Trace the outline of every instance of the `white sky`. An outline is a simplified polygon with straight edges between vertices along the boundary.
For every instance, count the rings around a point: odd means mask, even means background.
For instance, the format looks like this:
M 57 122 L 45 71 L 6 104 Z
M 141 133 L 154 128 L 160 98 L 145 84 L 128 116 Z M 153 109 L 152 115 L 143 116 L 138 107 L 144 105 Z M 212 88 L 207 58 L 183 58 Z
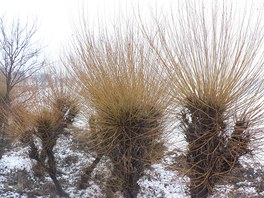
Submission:
M 36 35 L 44 46 L 46 46 L 45 51 L 48 57 L 52 59 L 57 59 L 64 46 L 66 47 L 70 37 L 73 32 L 73 19 L 78 17 L 78 13 L 84 8 L 91 23 L 96 23 L 99 19 L 103 21 L 112 21 L 115 16 L 119 15 L 121 9 L 125 14 L 134 12 L 131 8 L 132 3 L 136 8 L 138 6 L 148 11 L 150 7 L 154 7 L 157 5 L 160 7 L 171 2 L 170 0 L 165 1 L 165 2 L 157 0 L 107 0 L 0 0 L 0 16 L 4 16 L 9 19 L 18 18 L 22 21 L 26 21 L 30 22 L 36 19 L 39 29 Z
M 0 16 L 4 16 L 9 19 L 19 18 L 23 21 L 31 21 L 37 19 L 39 27 L 39 29 L 36 35 L 42 43 L 46 46 L 45 51 L 47 55 L 50 58 L 58 61 L 60 52 L 63 50 L 63 46 L 67 47 L 70 38 L 74 31 L 73 28 L 73 24 L 74 18 L 78 17 L 78 14 L 83 7 L 86 12 L 91 24 L 95 24 L 99 19 L 106 22 L 112 23 L 116 15 L 120 17 L 120 13 L 128 16 L 133 13 L 133 9 L 140 9 L 144 14 L 155 8 L 170 9 L 171 7 L 177 0 L 0 0 Z M 261 2 L 263 12 L 264 4 L 264 0 L 233 0 L 240 5 L 253 1 Z M 211 0 L 204 0 L 207 1 Z

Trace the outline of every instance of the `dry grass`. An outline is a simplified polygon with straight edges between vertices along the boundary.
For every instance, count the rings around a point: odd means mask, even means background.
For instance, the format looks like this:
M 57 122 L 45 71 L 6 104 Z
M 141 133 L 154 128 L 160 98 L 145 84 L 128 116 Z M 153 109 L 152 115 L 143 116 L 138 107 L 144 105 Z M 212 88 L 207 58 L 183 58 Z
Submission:
M 88 143 L 92 150 L 96 152 L 99 158 L 104 155 L 110 158 L 113 164 L 112 174 L 108 180 L 106 186 L 106 194 L 111 198 L 116 191 L 122 191 L 125 197 L 136 197 L 139 187 L 137 183 L 138 179 L 142 176 L 145 169 L 162 157 L 164 148 L 163 143 L 165 110 L 168 104 L 166 93 L 167 89 L 166 81 L 159 81 L 155 69 L 155 65 L 151 57 L 150 51 L 139 42 L 138 33 L 130 29 L 121 30 L 121 28 L 115 31 L 113 35 L 106 31 L 101 31 L 98 37 L 84 27 L 78 35 L 74 43 L 74 47 L 71 54 L 68 58 L 67 68 L 70 64 L 72 74 L 82 86 L 81 93 L 80 93 L 84 100 L 84 105 L 89 107 L 89 117 L 90 129 L 88 132 L 89 139 Z
M 4 80 L 3 82 L 4 78 L 3 80 L 2 75 L 0 75 L 0 126 L 2 131 L 2 125 L 4 122 Z
M 7 117 L 9 108 L 8 107 L 5 102 L 5 91 L 6 93 L 5 84 L 5 79 L 3 75 L 1 73 L 0 76 L 0 158 L 1 160 L 2 156 L 6 150 L 9 144 L 9 142 L 10 136 L 9 138 L 7 131 L 6 133 Z
M 160 23 L 157 19 L 157 33 L 152 37 L 147 28 L 142 28 L 151 46 L 156 53 L 160 62 L 172 80 L 171 89 L 172 97 L 176 106 L 181 107 L 180 111 L 173 109 L 181 123 L 183 133 L 188 144 L 187 159 L 187 165 L 188 169 L 186 173 L 190 178 L 190 191 L 191 197 L 207 197 L 212 191 L 217 181 L 226 179 L 230 173 L 239 163 L 239 158 L 243 155 L 252 153 L 254 139 L 261 137 L 259 126 L 263 120 L 263 62 L 263 39 L 264 35 L 261 14 L 257 14 L 253 8 L 250 12 L 241 13 L 240 18 L 226 3 L 217 3 L 210 5 L 197 4 L 188 0 L 183 7 L 179 6 L 178 13 L 171 18 L 164 19 Z
M 0 86 L 0 159 L 1 159 L 5 149 L 6 139 L 5 135 L 6 136 L 5 132 L 4 125 L 6 122 L 5 103 L 4 105 L 3 94 Z

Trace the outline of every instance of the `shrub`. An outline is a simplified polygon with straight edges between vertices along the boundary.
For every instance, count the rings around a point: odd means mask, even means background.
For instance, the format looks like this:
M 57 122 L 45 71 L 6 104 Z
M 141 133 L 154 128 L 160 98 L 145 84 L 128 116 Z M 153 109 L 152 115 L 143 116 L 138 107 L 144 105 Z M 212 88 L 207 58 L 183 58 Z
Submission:
M 90 130 L 88 131 L 90 148 L 97 153 L 97 157 L 92 166 L 94 168 L 102 156 L 108 157 L 111 161 L 113 165 L 110 176 L 106 183 L 106 193 L 108 197 L 112 197 L 115 192 L 122 191 L 125 197 L 135 197 L 139 191 L 139 186 L 137 182 L 144 173 L 144 170 L 163 156 L 164 147 L 163 144 L 165 110 L 168 104 L 166 93 L 166 81 L 159 81 L 155 71 L 155 65 L 148 50 L 139 41 L 137 33 L 127 29 L 123 31 L 120 29 L 116 30 L 114 35 L 107 31 L 101 34 L 98 38 L 86 29 L 79 33 L 75 41 L 73 51 L 68 57 L 67 67 L 71 66 L 71 72 L 82 86 L 80 94 L 84 99 L 84 106 L 88 107 L 89 111 L 89 116 Z M 90 166 L 85 173 L 91 174 L 91 168 Z
M 17 86 L 12 89 L 12 92 L 10 92 L 8 98 L 9 98 L 9 102 L 12 101 L 9 105 L 6 101 L 6 93 L 5 76 L 2 74 L 0 74 L 0 158 L 1 158 L 5 151 L 9 149 L 13 140 L 15 139 L 17 135 L 15 131 L 10 131 L 7 129 L 13 126 L 9 126 L 10 122 L 12 119 L 12 111 L 15 111 L 18 115 L 19 111 L 21 114 L 22 112 L 23 107 L 28 100 L 33 96 L 36 89 L 33 82 L 31 78 L 26 79 Z

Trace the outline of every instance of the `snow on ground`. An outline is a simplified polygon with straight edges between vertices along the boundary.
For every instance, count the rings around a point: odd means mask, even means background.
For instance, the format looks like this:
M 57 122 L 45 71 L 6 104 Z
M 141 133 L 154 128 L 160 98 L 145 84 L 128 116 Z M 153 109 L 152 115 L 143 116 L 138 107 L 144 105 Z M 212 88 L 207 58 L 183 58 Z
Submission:
M 10 152 L 6 153 L 2 158 L 0 162 L 0 166 L 1 168 L 4 167 L 6 168 L 6 170 L 18 169 L 30 171 L 32 166 L 31 161 L 26 154 L 28 148 L 17 148 Z
M 81 175 L 81 167 L 89 166 L 94 158 L 93 154 L 85 152 L 85 149 L 80 149 L 81 146 L 74 140 L 72 135 L 69 135 L 60 137 L 54 150 L 58 168 L 58 177 L 64 190 L 68 193 L 71 198 L 78 198 L 103 197 L 103 190 L 101 187 L 102 180 L 109 174 L 108 167 L 109 162 L 103 158 L 92 174 L 92 179 L 89 183 L 88 187 L 84 190 L 77 189 L 77 185 Z M 50 178 L 46 175 L 42 178 L 37 178 L 31 170 L 34 164 L 34 160 L 30 160 L 27 156 L 28 148 L 21 145 L 15 145 L 13 149 L 6 153 L 0 161 L 0 198 L 11 198 L 19 197 L 24 198 L 37 197 L 39 198 L 54 197 L 55 192 L 53 184 Z M 167 168 L 167 165 L 173 163 L 175 159 L 173 156 L 167 156 L 162 163 L 153 165 L 138 182 L 141 187 L 138 197 L 143 198 L 155 197 L 160 198 L 186 198 L 190 197 L 187 192 L 188 177 L 182 175 L 177 172 Z M 264 166 L 258 162 L 260 160 L 249 157 L 242 160 L 246 171 L 243 179 L 229 184 L 225 184 L 217 185 L 213 198 L 242 197 L 264 197 Z M 186 144 L 180 134 L 175 133 L 170 136 L 168 143 L 169 151 L 180 151 L 177 155 L 181 155 L 180 150 L 184 150 Z
M 165 169 L 164 165 L 160 164 L 156 164 L 152 166 L 153 170 L 149 171 L 146 171 L 146 176 L 142 176 L 144 177 L 139 180 L 139 183 L 141 187 L 141 191 L 138 196 L 138 197 L 142 198 L 155 197 L 177 198 L 183 198 L 188 197 L 186 193 L 185 194 L 186 189 L 184 179 L 178 176 L 176 172 L 173 172 Z
M 18 193 L 13 191 L 13 189 L 18 189 L 19 187 L 17 180 L 12 183 L 8 183 L 9 176 L 16 175 L 19 171 L 23 171 L 30 172 L 32 167 L 31 160 L 27 157 L 26 153 L 28 149 L 29 148 L 16 148 L 11 151 L 12 152 L 7 152 L 2 158 L 0 161 L 0 197 L 3 198 L 19 197 L 23 198 L 28 196 L 22 196 Z M 14 178 L 20 180 L 18 179 L 20 178 L 16 177 Z

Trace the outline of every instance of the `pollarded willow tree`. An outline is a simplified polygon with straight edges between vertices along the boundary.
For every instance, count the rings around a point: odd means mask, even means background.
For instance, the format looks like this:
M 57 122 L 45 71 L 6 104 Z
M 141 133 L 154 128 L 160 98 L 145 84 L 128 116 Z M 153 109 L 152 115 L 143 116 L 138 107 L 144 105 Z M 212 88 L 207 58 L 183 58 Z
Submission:
M 181 120 L 182 131 L 188 144 L 186 158 L 188 168 L 187 173 L 190 178 L 190 191 L 191 197 L 207 197 L 211 194 L 216 183 L 227 178 L 233 169 L 239 165 L 239 157 L 253 152 L 255 139 L 260 137 L 259 130 L 260 125 L 263 120 L 263 71 L 264 65 L 263 58 L 264 48 L 263 44 L 264 32 L 264 26 L 261 14 L 263 7 L 258 9 L 252 5 L 251 9 L 247 7 L 241 12 L 228 3 L 218 2 L 207 4 L 203 2 L 188 1 L 182 5 L 179 4 L 176 14 L 161 20 L 156 20 L 157 24 L 155 35 L 151 34 L 146 27 L 142 26 L 145 35 L 163 67 L 171 78 L 171 92 L 174 103 L 181 110 L 177 112 L 177 118 Z
M 89 141 L 87 142 L 93 151 L 97 154 L 97 158 L 91 166 L 94 168 L 102 156 L 109 158 L 113 165 L 111 172 L 111 176 L 106 180 L 106 197 L 113 197 L 117 191 L 121 191 L 125 197 L 136 197 L 139 191 L 139 186 L 137 182 L 144 173 L 147 168 L 162 157 L 164 149 L 163 143 L 164 129 L 164 123 L 168 101 L 168 97 L 166 97 L 167 87 L 167 83 L 158 80 L 155 70 L 155 65 L 152 58 L 153 56 L 149 49 L 145 48 L 139 37 L 139 33 L 130 28 L 123 28 L 119 27 L 112 32 L 108 29 L 102 31 L 98 34 L 93 34 L 89 29 L 84 28 L 78 33 L 72 49 L 68 56 L 68 61 L 65 65 L 70 68 L 74 78 L 78 81 L 81 86 L 81 95 L 84 100 L 84 106 L 89 108 L 87 118 L 89 118 L 90 130 L 88 131 Z M 90 174 L 91 170 L 89 168 L 85 173 Z
M 20 140 L 30 148 L 28 154 L 30 159 L 34 160 L 32 168 L 36 176 L 42 176 L 46 173 L 50 176 L 55 186 L 56 194 L 61 197 L 68 197 L 68 195 L 63 189 L 58 178 L 56 158 L 54 153 L 54 149 L 59 138 L 61 136 L 69 133 L 68 130 L 73 123 L 75 118 L 79 112 L 78 100 L 74 91 L 74 84 L 61 75 L 51 75 L 50 72 L 55 73 L 52 69 L 46 77 L 47 85 L 41 87 L 39 84 L 38 89 L 32 98 L 21 105 L 18 106 L 12 110 L 12 119 L 9 125 L 8 131 L 12 132 L 15 140 Z M 40 141 L 40 145 L 35 143 Z

